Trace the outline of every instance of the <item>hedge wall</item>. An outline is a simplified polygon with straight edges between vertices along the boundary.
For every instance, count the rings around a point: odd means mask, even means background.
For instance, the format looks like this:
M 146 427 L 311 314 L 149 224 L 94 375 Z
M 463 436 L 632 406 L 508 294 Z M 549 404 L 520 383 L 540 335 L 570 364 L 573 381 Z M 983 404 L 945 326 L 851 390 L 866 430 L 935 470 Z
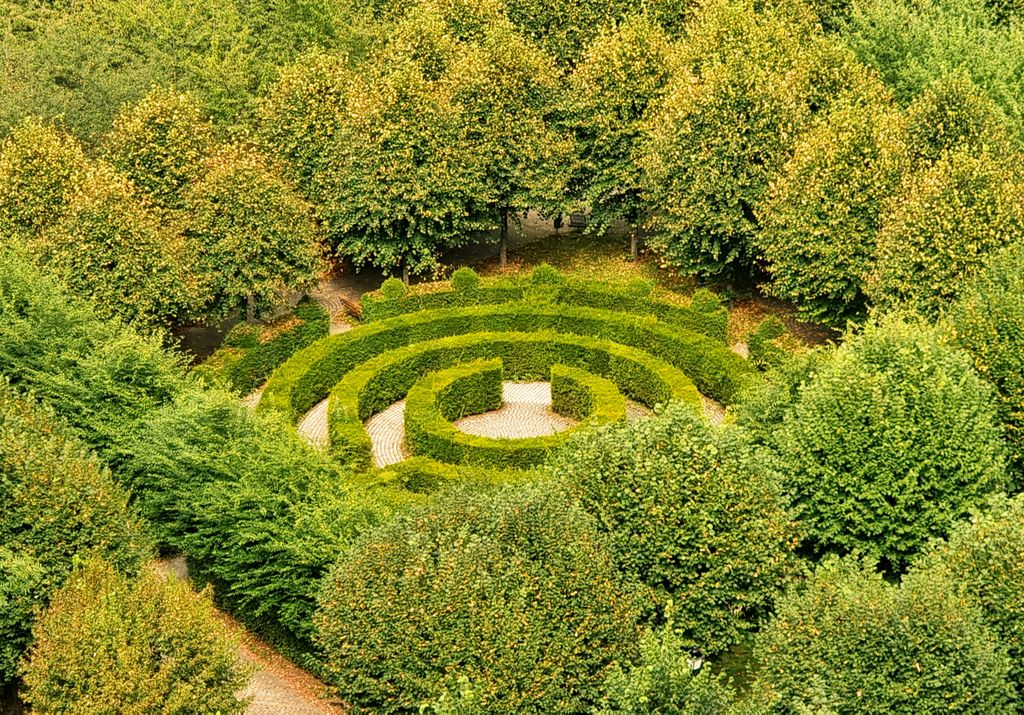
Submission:
M 336 457 L 357 469 L 371 467 L 371 446 L 362 421 L 406 396 L 413 385 L 422 375 L 476 359 L 501 357 L 509 379 L 546 379 L 552 365 L 560 363 L 583 368 L 608 378 L 626 395 L 650 407 L 678 400 L 701 410 L 701 398 L 692 381 L 674 366 L 639 350 L 600 339 L 546 332 L 526 333 L 491 333 L 485 332 L 452 336 L 392 350 L 364 363 L 344 376 L 331 391 L 328 420 L 331 448 Z
M 564 278 L 560 281 L 538 283 L 528 279 L 503 279 L 482 280 L 474 287 L 426 292 L 408 292 L 401 296 L 386 298 L 379 291 L 362 296 L 364 322 L 376 322 L 402 315 L 426 310 L 523 302 L 532 305 L 547 303 L 594 308 L 644 316 L 651 316 L 675 326 L 702 334 L 723 345 L 727 342 L 728 313 L 714 294 L 704 290 L 696 292 L 691 306 L 683 307 L 655 300 L 650 295 L 650 285 L 643 282 L 617 285 L 611 283 Z
M 411 452 L 449 464 L 470 464 L 502 469 L 522 469 L 542 464 L 551 450 L 579 429 L 624 420 L 626 415 L 626 401 L 613 382 L 581 370 L 556 364 L 551 366 L 551 387 L 561 406 L 583 421 L 572 429 L 557 434 L 519 439 L 495 439 L 464 433 L 451 424 L 451 420 L 497 408 L 501 403 L 502 364 L 500 359 L 474 361 L 429 374 L 415 383 L 408 393 L 405 414 L 406 441 Z
M 260 404 L 260 409 L 277 409 L 295 419 L 327 396 L 333 386 L 347 373 L 363 363 L 387 351 L 418 342 L 482 331 L 521 332 L 553 331 L 558 333 L 594 337 L 643 350 L 677 367 L 691 377 L 701 392 L 725 404 L 734 402 L 742 388 L 757 377 L 756 371 L 747 361 L 703 335 L 668 325 L 650 317 L 644 318 L 599 309 L 510 304 L 494 306 L 476 306 L 425 311 L 401 316 L 363 326 L 343 334 L 324 339 L 299 352 L 277 369 L 268 384 Z
M 298 322 L 275 334 L 264 343 L 261 339 L 261 334 L 273 326 L 239 323 L 226 336 L 223 347 L 195 369 L 195 373 L 210 382 L 223 381 L 233 390 L 245 395 L 257 389 L 277 367 L 295 353 L 328 335 L 331 317 L 320 305 L 311 301 L 302 301 L 291 314 Z

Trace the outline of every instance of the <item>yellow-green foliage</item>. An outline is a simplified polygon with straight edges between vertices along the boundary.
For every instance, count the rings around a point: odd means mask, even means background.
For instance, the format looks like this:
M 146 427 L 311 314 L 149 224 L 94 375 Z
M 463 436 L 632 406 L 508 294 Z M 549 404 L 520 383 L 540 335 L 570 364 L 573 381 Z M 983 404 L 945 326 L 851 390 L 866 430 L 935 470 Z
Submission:
M 0 234 L 9 233 L 29 237 L 60 219 L 67 205 L 79 189 L 87 170 L 88 160 L 77 142 L 51 125 L 35 120 L 28 120 L 15 128 L 0 147 Z M 0 241 L 9 237 L 0 235 Z
M 954 529 L 947 541 L 939 542 L 915 565 L 914 569 L 948 571 L 961 594 L 975 600 L 981 607 L 984 618 L 995 633 L 999 635 L 1011 658 L 1011 679 L 1019 693 L 1024 692 L 1024 497 L 1020 496 L 1010 499 L 1001 494 L 992 498 L 984 507 Z
M 236 647 L 222 622 L 217 618 L 209 594 L 195 595 L 186 584 L 155 573 L 145 572 L 136 580 L 128 580 L 100 561 L 91 561 L 58 592 L 33 629 L 34 643 L 24 667 L 25 699 L 37 713 L 74 713 L 78 715 L 99 715 L 112 712 L 134 715 L 193 713 L 197 715 L 230 715 L 243 712 L 245 704 L 234 695 L 244 686 L 249 672 L 239 661 Z
M 868 282 L 868 292 L 875 304 L 884 307 L 904 305 L 928 315 L 935 315 L 960 293 L 966 281 L 978 273 L 986 257 L 1001 247 L 1019 239 L 1024 231 L 1024 182 L 1016 165 L 1019 160 L 956 149 L 910 177 L 888 203 L 878 241 L 877 265 Z
M 185 185 L 200 173 L 202 159 L 209 153 L 213 140 L 213 126 L 204 116 L 197 100 L 188 94 L 158 88 L 153 90 L 136 105 L 127 107 L 115 118 L 112 130 L 105 138 L 105 154 L 110 161 L 160 206 L 175 207 L 180 204 L 180 192 Z
M 758 228 L 755 209 L 767 188 L 770 179 L 788 157 L 797 133 L 815 109 L 827 107 L 831 87 L 843 84 L 817 64 L 831 59 L 807 14 L 794 5 L 757 9 L 748 0 L 717 0 L 704 6 L 692 21 L 679 49 L 678 68 L 662 102 L 653 110 L 649 122 L 649 143 L 645 163 L 647 199 L 659 209 L 653 220 L 660 232 L 651 241 L 666 263 L 682 269 L 712 274 L 749 267 L 752 257 L 752 241 Z
M 794 301 L 802 317 L 838 325 L 863 311 L 866 301 L 863 289 L 864 276 L 872 269 L 882 209 L 901 179 L 907 165 L 903 119 L 884 90 L 868 79 L 859 96 L 849 96 L 799 137 L 793 156 L 774 182 L 765 203 L 758 209 L 763 225 L 756 242 L 772 279 L 767 288 L 772 294 Z
M 260 305 L 270 304 L 290 290 L 309 285 L 320 272 L 322 252 L 319 229 L 313 219 L 311 207 L 280 174 L 276 165 L 248 146 L 232 145 L 211 156 L 201 167 L 201 178 L 188 189 L 185 199 L 189 232 L 200 244 L 203 270 L 210 278 L 215 301 L 222 309 L 230 309 L 251 297 Z
M 108 165 L 98 164 L 89 169 L 79 193 L 73 198 L 63 219 L 46 231 L 32 245 L 36 260 L 58 274 L 74 292 L 91 298 L 103 314 L 143 322 L 166 322 L 194 317 L 206 302 L 207 289 L 196 270 L 197 256 L 194 244 L 152 210 L 131 182 Z
M 758 679 L 753 688 L 754 712 L 785 714 L 807 712 L 916 714 L 921 713 L 1013 713 L 1013 689 L 1008 680 L 1009 659 L 995 632 L 987 626 L 979 608 L 959 592 L 957 581 L 939 570 L 911 574 L 899 585 L 890 584 L 868 563 L 830 558 L 806 583 L 799 584 L 776 607 L 776 617 L 757 638 L 754 650 Z

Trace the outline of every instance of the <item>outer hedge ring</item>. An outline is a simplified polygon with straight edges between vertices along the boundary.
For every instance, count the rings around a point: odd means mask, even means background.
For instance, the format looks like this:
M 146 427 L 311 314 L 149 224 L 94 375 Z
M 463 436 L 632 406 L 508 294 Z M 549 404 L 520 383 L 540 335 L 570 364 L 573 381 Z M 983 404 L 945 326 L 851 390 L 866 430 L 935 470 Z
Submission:
M 755 368 L 724 346 L 703 335 L 646 318 L 603 310 L 550 305 L 534 307 L 513 303 L 500 305 L 442 309 L 409 314 L 362 326 L 346 333 L 326 338 L 295 354 L 274 372 L 263 395 L 260 409 L 277 409 L 295 419 L 327 396 L 334 385 L 358 365 L 388 350 L 442 337 L 494 330 L 524 332 L 549 331 L 602 338 L 644 350 L 680 368 L 690 376 L 703 393 L 726 404 L 732 403 L 744 385 L 757 378 Z
M 679 369 L 640 350 L 601 339 L 547 332 L 513 333 L 472 333 L 423 342 L 390 351 L 364 363 L 348 373 L 331 391 L 328 423 L 332 453 L 359 469 L 372 467 L 372 449 L 362 421 L 406 396 L 413 384 L 424 374 L 481 358 L 501 357 L 512 379 L 545 379 L 552 365 L 559 363 L 582 368 L 609 379 L 626 395 L 649 407 L 675 400 L 687 403 L 699 412 L 702 407 L 701 396 L 691 380 Z

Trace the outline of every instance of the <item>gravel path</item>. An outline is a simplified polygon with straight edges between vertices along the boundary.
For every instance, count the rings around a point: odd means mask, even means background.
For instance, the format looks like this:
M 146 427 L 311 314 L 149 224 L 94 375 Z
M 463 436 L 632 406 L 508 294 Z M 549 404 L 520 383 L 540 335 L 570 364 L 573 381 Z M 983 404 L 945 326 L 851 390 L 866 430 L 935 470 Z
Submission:
M 218 612 L 219 616 L 239 642 L 239 656 L 242 661 L 253 666 L 255 671 L 247 686 L 238 696 L 251 699 L 245 711 L 246 715 L 332 715 L 346 712 L 342 708 L 324 699 L 328 691 L 326 686 L 311 675 L 297 667 L 258 638 L 226 613 Z M 187 565 L 183 556 L 157 561 L 154 566 L 158 571 L 181 580 L 188 580 Z

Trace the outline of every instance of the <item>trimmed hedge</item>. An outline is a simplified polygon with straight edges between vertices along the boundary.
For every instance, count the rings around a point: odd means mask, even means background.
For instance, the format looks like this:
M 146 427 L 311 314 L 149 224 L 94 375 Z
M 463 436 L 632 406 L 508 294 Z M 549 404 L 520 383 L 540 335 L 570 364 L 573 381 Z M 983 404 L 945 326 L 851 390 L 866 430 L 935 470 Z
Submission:
M 363 485 L 372 488 L 399 488 L 417 494 L 432 494 L 455 484 L 469 484 L 480 487 L 490 487 L 528 483 L 536 477 L 532 471 L 520 469 L 496 469 L 470 465 L 445 464 L 429 458 L 415 456 L 401 462 L 373 472 L 365 473 L 360 477 L 352 477 L 356 480 L 364 479 Z
M 457 271 L 452 278 L 452 289 L 427 292 L 410 292 L 393 297 L 386 297 L 379 291 L 362 296 L 363 318 L 366 322 L 374 322 L 424 310 L 521 302 L 535 305 L 540 302 L 601 309 L 637 315 L 652 316 L 667 323 L 702 334 L 724 345 L 727 341 L 728 313 L 714 294 L 706 290 L 697 291 L 690 306 L 682 307 L 655 300 L 650 295 L 650 286 L 639 282 L 621 284 L 565 278 L 559 281 L 547 279 L 503 279 L 482 280 L 475 286 Z
M 318 304 L 311 301 L 303 301 L 297 305 L 292 314 L 298 323 L 278 333 L 264 343 L 261 339 L 261 333 L 274 326 L 239 323 L 227 334 L 223 346 L 193 372 L 212 383 L 222 379 L 233 391 L 245 394 L 257 389 L 278 366 L 299 350 L 328 335 L 331 316 Z
M 552 364 L 560 363 L 583 368 L 608 378 L 626 395 L 651 408 L 677 399 L 700 411 L 701 399 L 692 381 L 677 368 L 644 352 L 605 340 L 543 331 L 532 333 L 472 333 L 423 342 L 389 351 L 360 365 L 345 375 L 331 391 L 328 421 L 331 449 L 336 457 L 358 469 L 371 467 L 371 444 L 363 426 L 363 420 L 406 396 L 415 382 L 424 374 L 476 359 L 501 357 L 510 379 L 545 379 Z
M 411 453 L 432 457 L 442 463 L 479 465 L 496 468 L 528 468 L 543 463 L 552 450 L 579 429 L 625 420 L 626 400 L 613 382 L 578 369 L 556 364 L 551 366 L 551 385 L 555 412 L 554 395 L 559 395 L 559 405 L 583 422 L 569 430 L 556 434 L 530 438 L 510 439 L 490 438 L 464 433 L 451 424 L 451 420 L 497 408 L 501 403 L 502 364 L 500 359 L 476 361 L 431 374 L 418 381 L 408 393 L 405 415 L 406 440 Z
M 594 337 L 637 348 L 676 366 L 690 377 L 701 392 L 725 404 L 733 403 L 741 390 L 758 377 L 755 368 L 742 358 L 703 335 L 646 318 L 597 309 L 560 306 L 529 306 L 517 304 L 439 309 L 401 316 L 362 326 L 349 332 L 324 339 L 301 351 L 279 367 L 269 381 L 260 404 L 260 409 L 276 409 L 295 419 L 327 396 L 333 386 L 347 373 L 363 363 L 389 350 L 424 341 L 482 331 L 525 332 L 545 331 Z
M 700 395 L 688 377 L 669 364 L 637 349 L 595 338 L 546 332 L 532 333 L 472 333 L 433 340 L 391 350 L 349 372 L 331 391 L 331 405 L 328 416 L 332 452 L 339 461 L 352 462 L 352 468 L 369 468 L 371 464 L 371 443 L 362 421 L 405 397 L 421 375 L 481 358 L 501 358 L 511 379 L 537 380 L 546 378 L 552 365 L 558 363 L 585 368 L 609 379 L 636 401 L 651 408 L 678 400 L 700 411 Z

